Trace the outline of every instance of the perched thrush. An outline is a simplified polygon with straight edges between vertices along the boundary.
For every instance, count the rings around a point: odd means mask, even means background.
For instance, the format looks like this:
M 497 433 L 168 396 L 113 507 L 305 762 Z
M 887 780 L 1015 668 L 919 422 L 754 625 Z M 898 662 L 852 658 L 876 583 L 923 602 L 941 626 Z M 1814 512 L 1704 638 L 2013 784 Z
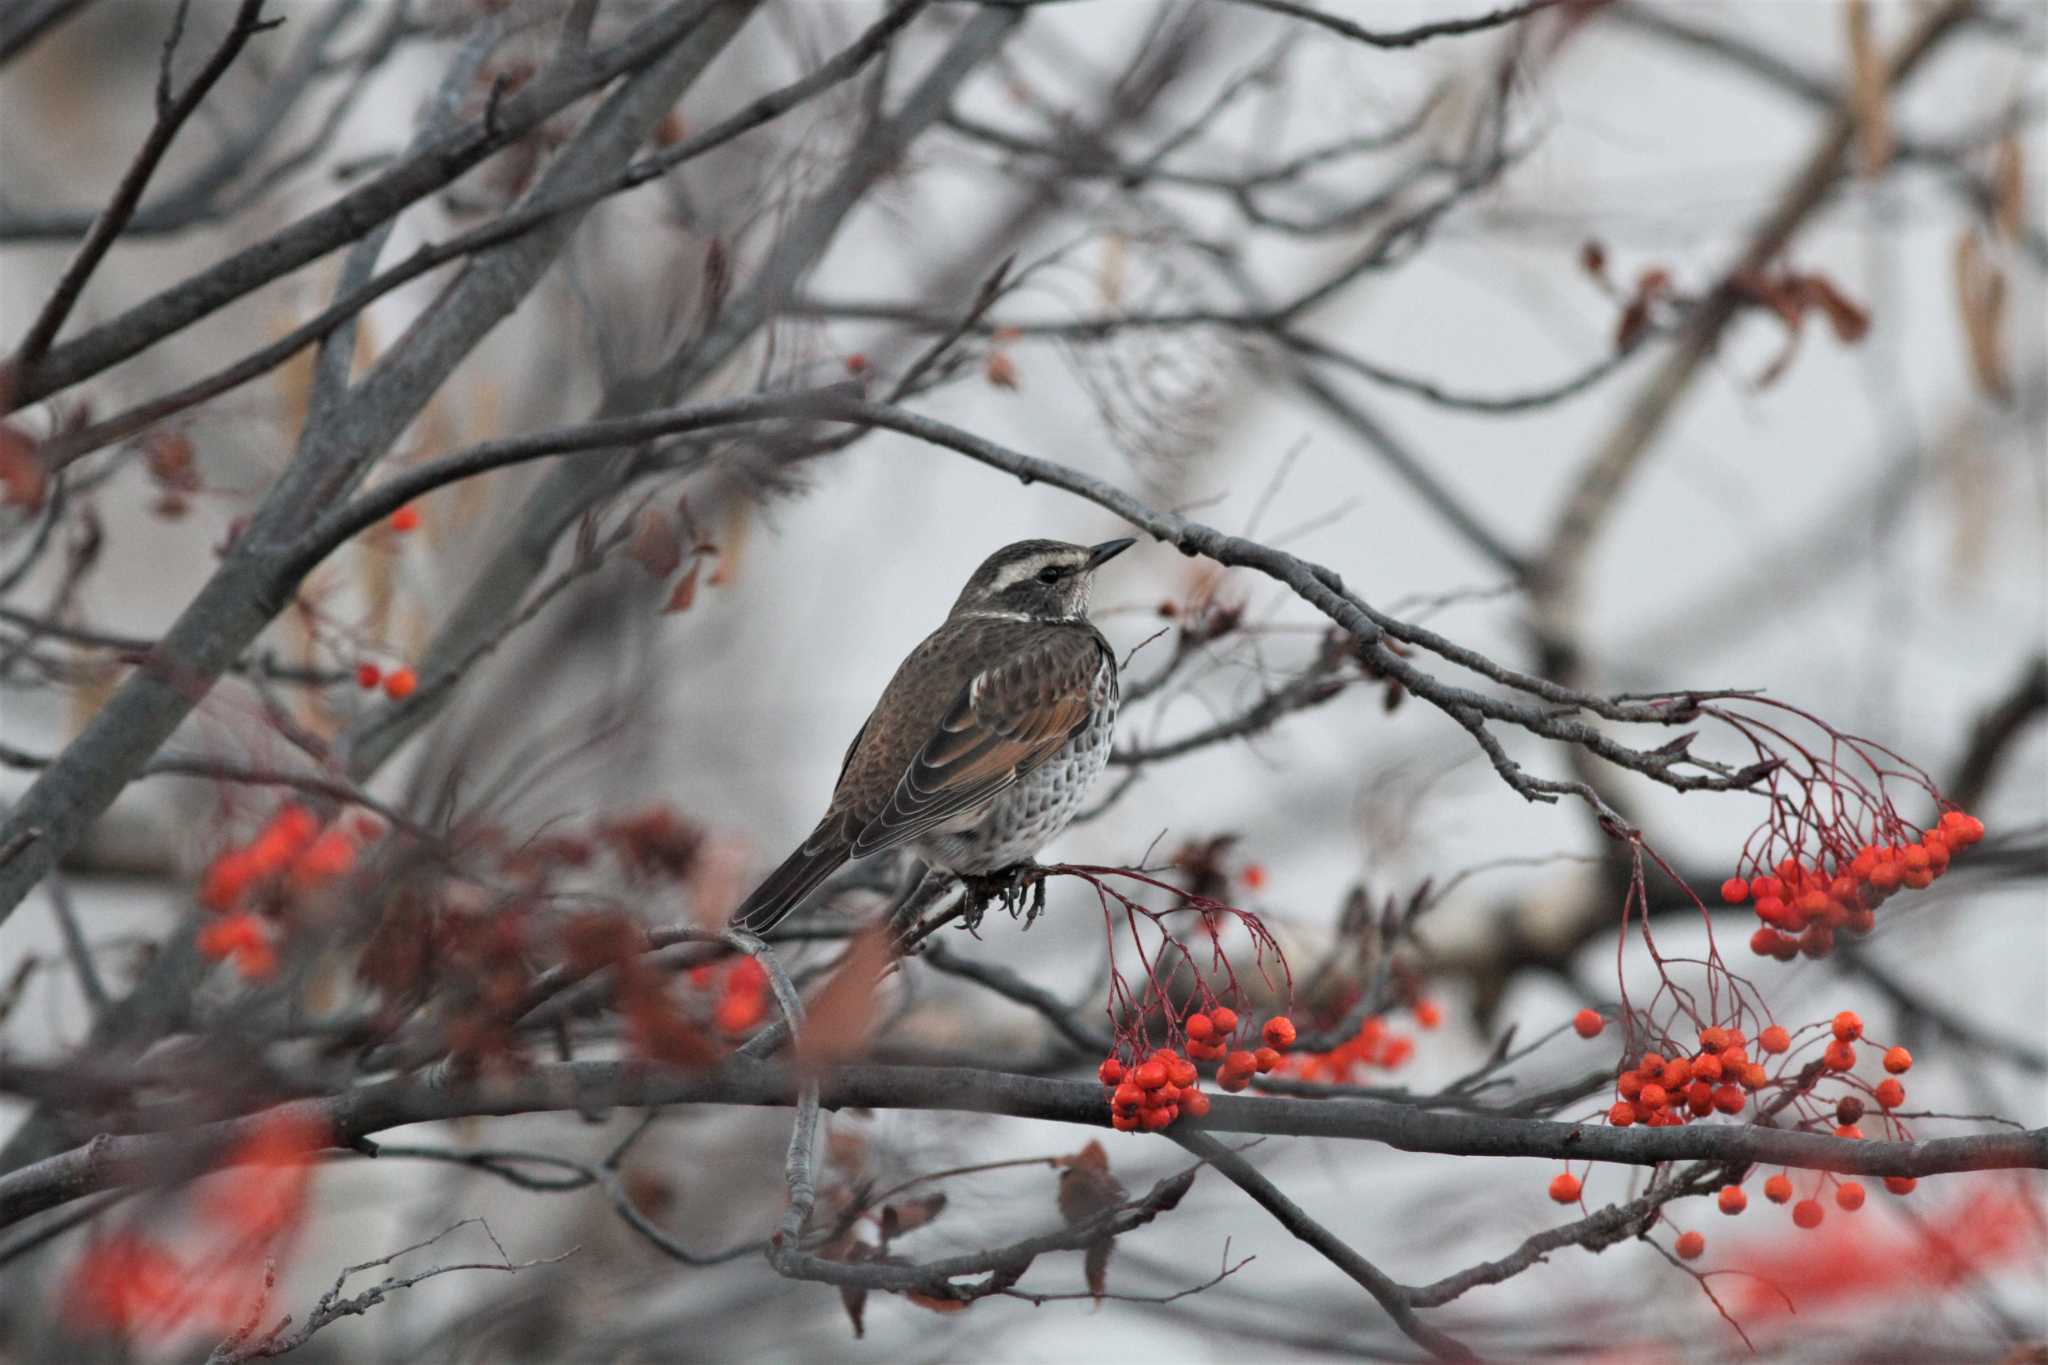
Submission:
M 813 832 L 734 912 L 732 925 L 759 934 L 770 930 L 848 860 L 908 844 L 931 868 L 973 878 L 1026 864 L 1069 823 L 1107 760 L 1118 701 L 1117 669 L 1113 651 L 1086 617 L 1093 571 L 1135 542 L 1121 539 L 1087 547 L 1046 540 L 1025 540 L 998 550 L 975 571 L 942 624 L 905 659 L 847 751 L 829 808 Z

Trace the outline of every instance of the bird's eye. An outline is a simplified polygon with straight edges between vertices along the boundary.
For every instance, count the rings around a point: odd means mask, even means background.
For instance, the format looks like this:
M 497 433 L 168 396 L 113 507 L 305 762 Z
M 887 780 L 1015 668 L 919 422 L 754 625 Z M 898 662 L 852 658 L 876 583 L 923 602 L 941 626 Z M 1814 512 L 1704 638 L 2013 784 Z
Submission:
M 1038 581 L 1045 584 L 1054 584 L 1063 576 L 1063 570 L 1056 566 L 1048 566 L 1037 574 Z

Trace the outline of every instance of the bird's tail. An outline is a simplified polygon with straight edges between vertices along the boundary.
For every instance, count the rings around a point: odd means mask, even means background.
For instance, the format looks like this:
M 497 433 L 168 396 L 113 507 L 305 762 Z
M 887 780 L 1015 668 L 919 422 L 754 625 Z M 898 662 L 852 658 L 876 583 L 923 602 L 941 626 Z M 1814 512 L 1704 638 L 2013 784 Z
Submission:
M 750 894 L 734 912 L 729 921 L 731 927 L 759 935 L 766 934 L 803 903 L 807 896 L 850 858 L 851 846 L 836 828 L 820 827 Z

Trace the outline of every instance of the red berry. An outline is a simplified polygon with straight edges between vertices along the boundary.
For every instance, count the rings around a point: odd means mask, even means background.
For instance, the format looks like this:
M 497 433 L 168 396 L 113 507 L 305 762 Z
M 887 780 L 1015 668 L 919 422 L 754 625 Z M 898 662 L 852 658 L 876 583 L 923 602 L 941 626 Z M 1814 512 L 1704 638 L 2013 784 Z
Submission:
M 1760 1063 L 1749 1063 L 1744 1066 L 1740 1082 L 1746 1089 L 1755 1090 L 1763 1088 L 1769 1081 L 1768 1073 Z
M 1442 1009 L 1434 1000 L 1423 999 L 1417 1002 L 1414 1007 L 1414 1015 L 1419 1026 L 1426 1030 L 1436 1029 L 1442 1023 Z
M 1556 1176 L 1549 1184 L 1548 1193 L 1552 1200 L 1560 1204 L 1573 1204 L 1579 1200 L 1582 1188 L 1580 1180 L 1567 1171 Z
M 1875 1086 L 1873 1094 L 1879 1105 L 1888 1110 L 1897 1108 L 1904 1102 L 1905 1094 L 1903 1087 L 1896 1079 L 1886 1079 Z
M 1262 1047 L 1253 1052 L 1257 1070 L 1260 1074 L 1270 1073 L 1282 1063 L 1282 1055 L 1277 1051 L 1269 1047 Z
M 1917 1187 L 1917 1180 L 1911 1177 L 1887 1176 L 1884 1180 L 1885 1188 L 1892 1194 L 1901 1196 L 1909 1194 Z
M 1743 878 L 1733 877 L 1728 879 L 1721 885 L 1720 892 L 1723 901 L 1728 904 L 1740 904 L 1749 898 L 1750 892 L 1749 884 Z
M 1865 1202 L 1866 1194 L 1864 1187 L 1860 1183 L 1853 1181 L 1844 1181 L 1839 1184 L 1835 1193 L 1835 1203 L 1845 1211 L 1854 1211 L 1861 1208 Z
M 1238 1017 L 1235 1011 L 1227 1007 L 1218 1007 L 1210 1011 L 1210 1017 L 1216 1030 L 1223 1034 L 1228 1034 L 1237 1028 Z
M 1142 1126 L 1149 1131 L 1157 1131 L 1169 1126 L 1177 1115 L 1177 1110 L 1171 1107 L 1161 1106 L 1149 1106 L 1141 1111 Z
M 359 663 L 356 673 L 356 683 L 362 690 L 374 690 L 382 679 L 382 671 L 377 664 L 370 662 Z
M 1842 1011 L 1835 1016 L 1832 1022 L 1832 1030 L 1835 1038 L 1844 1042 L 1852 1042 L 1862 1036 L 1863 1025 L 1859 1016 L 1851 1011 Z
M 1213 1038 L 1216 1032 L 1216 1024 L 1207 1014 L 1195 1013 L 1188 1018 L 1185 1025 L 1185 1031 L 1189 1040 L 1197 1042 L 1205 1042 Z
M 1231 1051 L 1224 1060 L 1222 1071 L 1226 1075 L 1234 1074 L 1247 1077 L 1257 1070 L 1257 1058 L 1253 1052 L 1239 1049 Z
M 1265 1042 L 1273 1049 L 1283 1050 L 1293 1045 L 1297 1037 L 1296 1028 L 1290 1019 L 1285 1016 L 1279 1016 L 1267 1021 L 1262 1031 Z
M 408 505 L 401 507 L 391 514 L 389 521 L 392 531 L 400 533 L 406 533 L 417 529 L 420 523 L 420 515 L 416 508 Z
M 1653 1110 L 1665 1107 L 1669 1102 L 1669 1096 L 1664 1087 L 1658 1084 L 1651 1083 L 1643 1085 L 1639 1098 L 1642 1104 Z
M 413 694 L 417 687 L 417 675 L 410 666 L 403 666 L 394 670 L 384 678 L 383 687 L 387 696 L 394 700 L 403 700 Z
M 1125 1069 L 1121 1061 L 1114 1057 L 1108 1057 L 1098 1067 L 1098 1079 L 1104 1086 L 1116 1086 L 1123 1078 Z
M 1748 1201 L 1746 1194 L 1739 1185 L 1723 1186 L 1718 1195 L 1717 1202 L 1721 1214 L 1732 1216 L 1742 1213 L 1747 1207 Z
M 1774 1025 L 1765 1029 L 1758 1037 L 1759 1046 L 1767 1053 L 1782 1054 L 1790 1049 L 1790 1035 L 1784 1028 Z
M 1634 1107 L 1630 1102 L 1622 1101 L 1614 1104 L 1608 1112 L 1608 1120 L 1611 1125 L 1618 1128 L 1631 1126 L 1634 1121 Z
M 1207 1115 L 1210 1110 L 1211 1103 L 1208 1095 L 1198 1090 L 1187 1089 L 1183 1091 L 1181 1106 L 1184 1113 L 1190 1117 L 1198 1119 Z
M 1184 1058 L 1177 1057 L 1166 1064 L 1170 1084 L 1184 1090 L 1194 1086 L 1198 1079 L 1198 1072 L 1192 1062 Z
M 1856 1062 L 1856 1055 L 1853 1046 L 1844 1040 L 1836 1039 L 1828 1044 L 1822 1055 L 1823 1064 L 1830 1070 L 1845 1072 L 1852 1070 Z
M 1860 1128 L 1853 1124 L 1839 1124 L 1834 1130 L 1834 1137 L 1845 1140 L 1862 1140 L 1864 1136 Z
M 1886 1051 L 1883 1058 L 1883 1066 L 1886 1071 L 1895 1075 L 1904 1073 L 1911 1069 L 1913 1060 L 1909 1051 L 1904 1046 L 1895 1046 Z
M 1733 1085 L 1724 1084 L 1714 1089 L 1712 1097 L 1713 1107 L 1720 1112 L 1727 1114 L 1737 1114 L 1745 1107 L 1747 1100 L 1742 1090 Z
M 1605 1021 L 1602 1015 L 1590 1008 L 1581 1008 L 1573 1018 L 1573 1028 L 1580 1037 L 1588 1039 L 1596 1037 L 1604 1030 Z
M 1950 843 L 1956 847 L 1966 847 L 1976 844 L 1984 837 L 1985 829 L 1981 820 L 1960 811 L 1950 811 L 1943 817 L 1942 824 Z
M 1167 1068 L 1158 1061 L 1147 1061 L 1136 1069 L 1133 1078 L 1137 1086 L 1144 1090 L 1157 1090 L 1168 1082 Z
M 1694 1230 L 1683 1233 L 1676 1241 L 1676 1253 L 1681 1260 L 1696 1260 L 1704 1253 L 1705 1239 L 1702 1233 Z
M 1226 1070 L 1220 1072 L 1217 1081 L 1219 1088 L 1227 1092 L 1235 1093 L 1248 1088 L 1251 1073 Z
M 1111 1098 L 1112 1107 L 1118 1110 L 1135 1110 L 1143 1104 L 1145 1092 L 1129 1081 L 1125 1081 L 1116 1088 Z
M 1118 1131 L 1127 1132 L 1137 1131 L 1141 1126 L 1141 1121 L 1136 1111 L 1127 1112 L 1119 1111 L 1113 1113 L 1111 1117 L 1112 1126 Z
M 1795 1204 L 1792 1211 L 1793 1220 L 1796 1226 L 1802 1229 L 1811 1230 L 1820 1226 L 1825 1216 L 1825 1209 L 1816 1199 L 1806 1199 Z
M 1790 1200 L 1793 1190 L 1790 1178 L 1783 1174 L 1778 1174 L 1767 1178 L 1764 1188 L 1765 1197 L 1772 1203 L 1783 1204 Z

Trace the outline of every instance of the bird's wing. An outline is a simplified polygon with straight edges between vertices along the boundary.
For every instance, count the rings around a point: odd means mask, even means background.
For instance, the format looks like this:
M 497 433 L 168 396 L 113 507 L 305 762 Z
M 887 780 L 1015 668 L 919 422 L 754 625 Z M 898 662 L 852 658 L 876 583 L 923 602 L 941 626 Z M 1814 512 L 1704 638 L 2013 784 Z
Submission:
M 1104 665 L 1114 666 L 1106 645 L 1092 628 L 1048 630 L 1038 626 L 1023 634 L 1015 653 L 999 655 L 962 684 L 913 755 L 885 803 L 856 831 L 851 854 L 858 857 L 914 840 L 996 796 L 1020 776 L 1055 755 L 1089 721 L 1095 705 L 1094 690 Z

